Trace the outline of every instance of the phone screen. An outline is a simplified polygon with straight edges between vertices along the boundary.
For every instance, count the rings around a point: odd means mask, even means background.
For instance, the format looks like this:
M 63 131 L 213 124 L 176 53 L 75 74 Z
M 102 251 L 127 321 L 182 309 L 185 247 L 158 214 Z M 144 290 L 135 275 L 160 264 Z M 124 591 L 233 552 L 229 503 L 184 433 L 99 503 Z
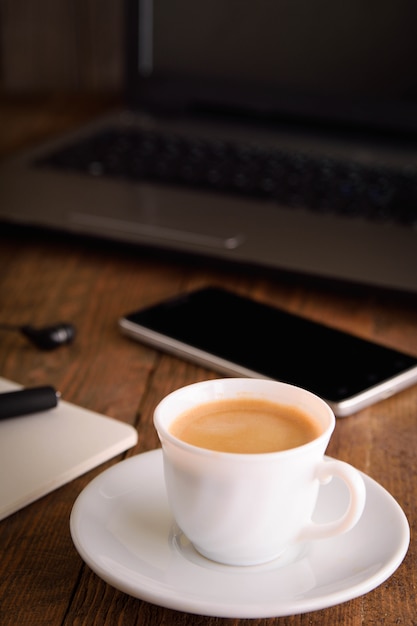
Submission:
M 215 288 L 206 288 L 161 303 L 144 310 L 130 314 L 125 319 L 134 326 L 140 326 L 230 363 L 235 364 L 263 377 L 275 379 L 305 388 L 333 403 L 340 403 L 406 371 L 417 367 L 417 358 L 382 346 L 224 290 Z

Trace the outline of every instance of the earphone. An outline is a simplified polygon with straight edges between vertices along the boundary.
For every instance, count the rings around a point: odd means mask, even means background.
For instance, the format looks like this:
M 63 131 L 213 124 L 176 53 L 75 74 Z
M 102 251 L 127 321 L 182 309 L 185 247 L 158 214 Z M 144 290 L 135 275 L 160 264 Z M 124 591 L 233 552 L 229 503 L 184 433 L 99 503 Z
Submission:
M 75 328 L 71 323 L 58 323 L 57 324 L 40 328 L 36 328 L 30 325 L 17 326 L 5 324 L 0 324 L 0 330 L 13 330 L 21 333 L 33 344 L 37 347 L 43 350 L 53 350 L 63 345 L 70 344 L 74 339 L 76 333 Z

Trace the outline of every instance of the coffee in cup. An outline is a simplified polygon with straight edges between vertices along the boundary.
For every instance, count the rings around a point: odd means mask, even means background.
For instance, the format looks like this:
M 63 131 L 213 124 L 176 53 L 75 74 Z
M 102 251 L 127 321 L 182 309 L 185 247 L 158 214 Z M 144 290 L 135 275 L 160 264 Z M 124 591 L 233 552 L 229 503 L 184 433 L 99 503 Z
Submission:
M 154 410 L 154 423 L 162 445 L 165 481 L 168 499 L 176 524 L 198 552 L 213 561 L 229 565 L 244 566 L 265 563 L 307 543 L 349 531 L 359 520 L 365 505 L 365 486 L 360 473 L 347 463 L 324 458 L 325 451 L 335 426 L 334 414 L 326 402 L 304 389 L 272 380 L 244 378 L 229 378 L 205 381 L 178 389 L 164 398 Z M 342 517 L 325 523 L 316 523 L 312 519 L 320 487 L 334 477 L 342 479 L 350 492 L 350 501 Z M 224 422 L 230 419 L 233 429 L 238 422 L 238 431 L 248 416 L 252 427 L 243 434 L 224 437 Z M 289 428 L 280 427 L 281 435 L 271 436 L 267 423 L 275 420 L 286 423 Z M 199 420 L 208 422 L 196 439 L 188 437 Z M 294 438 L 294 430 L 301 434 L 301 440 Z
M 221 452 L 244 454 L 254 454 L 275 452 L 297 447 L 313 440 L 320 435 L 320 427 L 317 421 L 312 418 L 309 413 L 294 406 L 280 404 L 259 398 L 232 398 L 196 405 L 175 419 L 169 430 L 173 436 L 189 444 Z

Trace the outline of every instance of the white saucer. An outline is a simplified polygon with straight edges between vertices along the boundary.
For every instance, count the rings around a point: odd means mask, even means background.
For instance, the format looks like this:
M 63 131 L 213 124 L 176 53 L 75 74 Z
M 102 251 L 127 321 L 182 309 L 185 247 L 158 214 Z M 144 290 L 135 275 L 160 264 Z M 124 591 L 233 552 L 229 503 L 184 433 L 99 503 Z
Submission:
M 80 555 L 95 573 L 116 588 L 133 596 L 168 608 L 198 614 L 222 617 L 258 618 L 290 615 L 321 609 L 352 599 L 370 591 L 387 579 L 401 563 L 408 549 L 410 535 L 408 522 L 401 508 L 388 492 L 373 480 L 363 474 L 367 491 L 367 501 L 364 513 L 358 525 L 345 535 L 316 542 L 268 564 L 254 567 L 233 567 L 216 564 L 200 556 L 174 526 L 166 498 L 161 450 L 155 450 L 131 458 L 112 467 L 93 480 L 78 497 L 73 509 L 70 522 L 72 538 Z M 343 482 L 336 479 L 322 489 L 315 516 L 316 520 L 334 519 L 345 507 L 348 496 Z

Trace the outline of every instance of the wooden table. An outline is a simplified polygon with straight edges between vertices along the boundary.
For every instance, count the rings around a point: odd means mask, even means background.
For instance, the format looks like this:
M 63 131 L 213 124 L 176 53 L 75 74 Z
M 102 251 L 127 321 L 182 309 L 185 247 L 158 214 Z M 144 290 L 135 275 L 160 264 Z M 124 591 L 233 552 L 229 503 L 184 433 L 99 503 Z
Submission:
M 51 384 L 60 390 L 65 400 L 135 425 L 140 433 L 137 447 L 62 487 L 0 522 L 0 624 L 5 625 L 135 624 L 204 625 L 298 625 L 417 624 L 416 593 L 416 547 L 412 542 L 405 560 L 391 578 L 366 595 L 331 608 L 293 617 L 248 620 L 201 617 L 157 607 L 129 596 L 106 584 L 83 563 L 72 543 L 69 530 L 69 516 L 76 497 L 95 476 L 125 458 L 159 447 L 152 423 L 152 412 L 157 402 L 170 391 L 185 384 L 215 376 L 215 372 L 190 364 L 122 337 L 115 322 L 124 313 L 188 289 L 210 284 L 222 285 L 267 302 L 417 355 L 417 318 L 415 301 L 372 292 L 338 291 L 327 286 L 309 285 L 270 273 L 218 265 L 148 250 L 0 226 L 0 322 L 42 325 L 65 319 L 74 323 L 79 331 L 74 345 L 51 352 L 40 352 L 16 333 L 0 333 L 0 375 L 25 385 Z M 327 453 L 348 461 L 383 485 L 402 506 L 414 531 L 417 521 L 416 451 L 417 447 L 417 387 L 413 388 L 339 422 Z M 88 101 L 44 97 L 31 101 L 9 100 L 0 105 L 2 156 L 84 120 L 101 107 Z M 2 476 L 0 480 L 13 480 L 13 476 Z

